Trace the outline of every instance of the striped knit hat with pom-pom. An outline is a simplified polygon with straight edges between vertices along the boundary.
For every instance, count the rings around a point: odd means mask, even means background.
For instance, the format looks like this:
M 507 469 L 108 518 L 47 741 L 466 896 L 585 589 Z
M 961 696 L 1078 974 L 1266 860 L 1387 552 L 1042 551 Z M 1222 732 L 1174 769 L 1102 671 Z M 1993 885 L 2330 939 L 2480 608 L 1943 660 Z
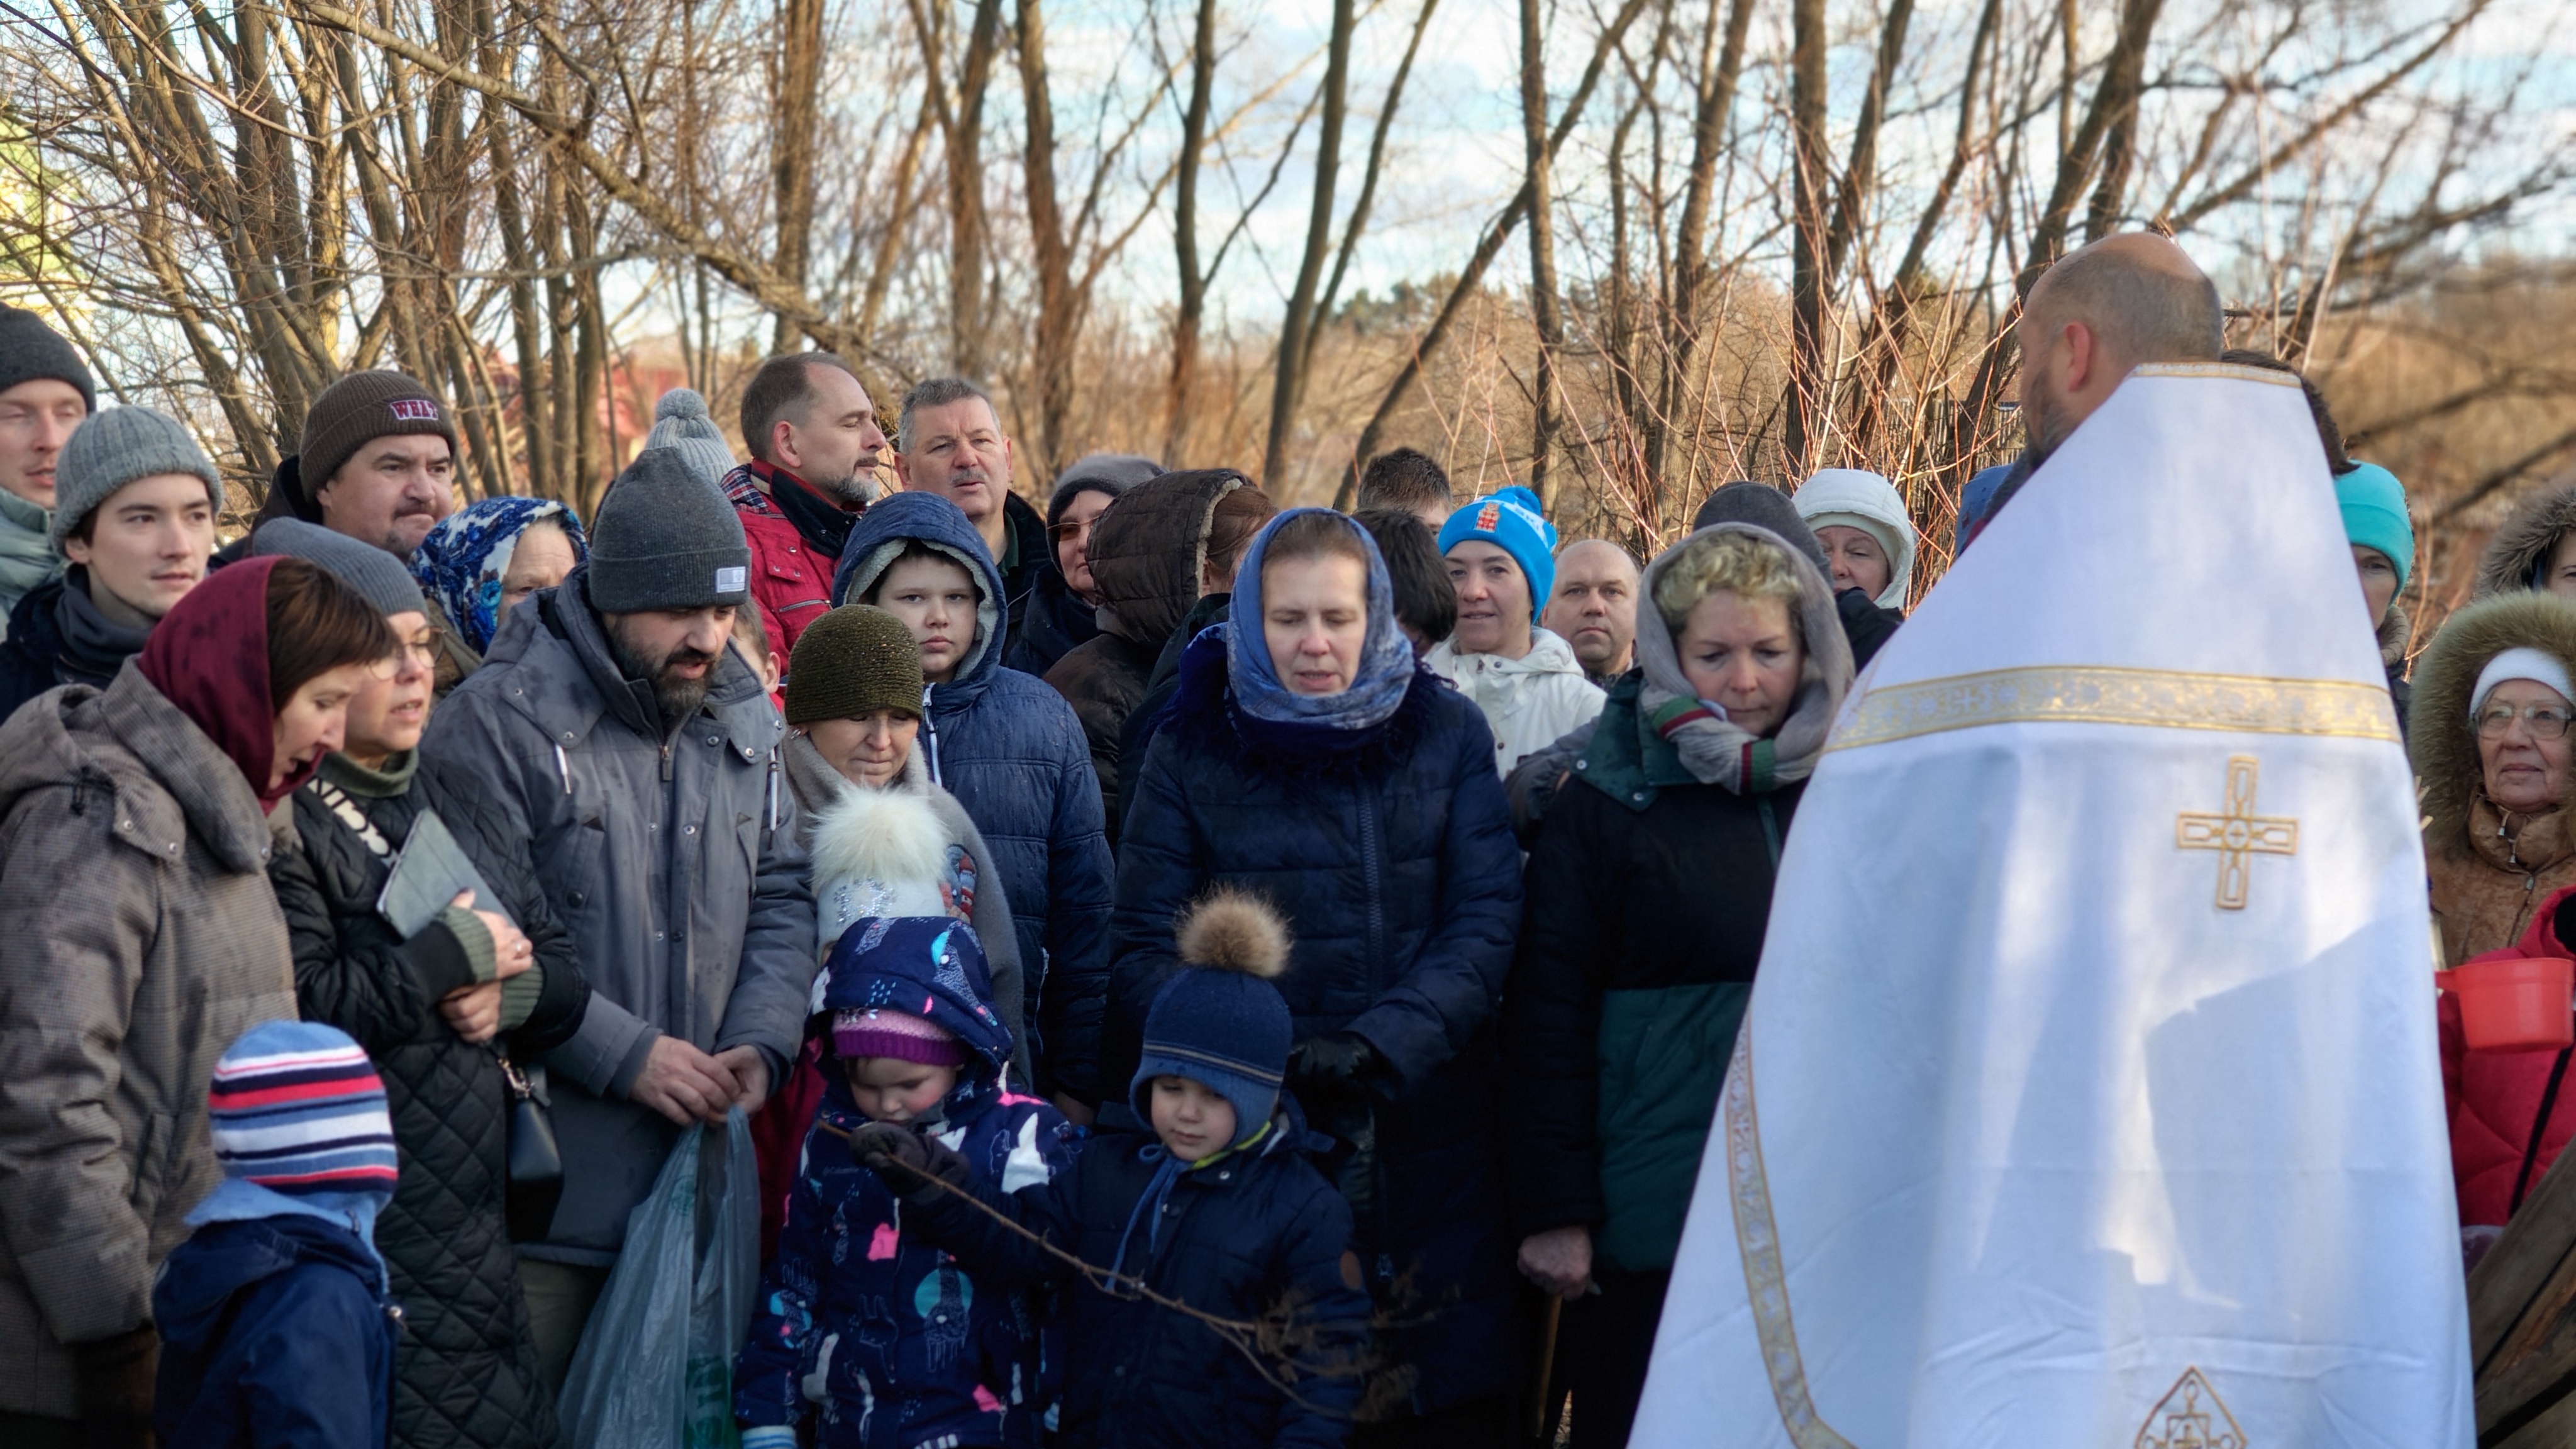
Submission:
M 1150 1121 L 1152 1081 L 1164 1075 L 1193 1079 L 1226 1099 L 1236 1112 L 1234 1147 L 1265 1128 L 1277 1103 L 1293 1035 L 1289 1010 L 1271 980 L 1287 968 L 1291 944 L 1286 924 L 1263 899 L 1243 891 L 1221 887 L 1199 900 L 1175 925 L 1175 945 L 1183 967 L 1156 994 L 1146 1019 L 1139 1067 L 1130 1084 L 1130 1101 L 1139 1117 Z
M 211 1144 L 224 1176 L 291 1196 L 333 1193 L 392 1193 L 399 1170 L 384 1086 L 365 1051 L 341 1031 L 321 1024 L 271 1020 L 245 1031 L 217 1062 L 209 1097 Z

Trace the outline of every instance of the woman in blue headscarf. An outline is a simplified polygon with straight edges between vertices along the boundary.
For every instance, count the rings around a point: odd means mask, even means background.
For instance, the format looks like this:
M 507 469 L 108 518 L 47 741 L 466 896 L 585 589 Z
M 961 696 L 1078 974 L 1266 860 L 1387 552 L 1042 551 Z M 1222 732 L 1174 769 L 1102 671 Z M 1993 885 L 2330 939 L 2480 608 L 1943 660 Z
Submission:
M 434 605 L 442 612 L 447 647 L 436 676 L 435 691 L 440 697 L 479 665 L 510 608 L 533 591 L 558 585 L 586 556 L 586 542 L 578 515 L 559 501 L 501 495 L 479 500 L 439 521 L 416 549 L 410 567 Z
M 1206 629 L 1185 649 L 1171 711 L 1148 752 L 1121 851 L 1112 929 L 1110 1002 L 1103 1029 L 1104 1126 L 1114 1126 L 1152 997 L 1178 968 L 1171 922 L 1212 885 L 1237 885 L 1261 895 L 1288 921 L 1296 939 L 1289 968 L 1276 982 L 1294 1014 L 1296 1040 L 1286 1084 L 1313 1124 L 1345 1143 L 1338 1183 L 1354 1205 L 1354 1250 L 1389 1331 L 1381 1347 L 1391 1419 L 1357 1428 L 1350 1443 L 1501 1442 L 1520 1335 L 1496 1164 L 1498 1073 L 1494 1020 L 1521 910 L 1520 860 L 1481 711 L 1416 662 L 1394 615 L 1388 573 L 1370 536 L 1348 516 L 1308 507 L 1279 514 L 1247 547 L 1227 623 Z

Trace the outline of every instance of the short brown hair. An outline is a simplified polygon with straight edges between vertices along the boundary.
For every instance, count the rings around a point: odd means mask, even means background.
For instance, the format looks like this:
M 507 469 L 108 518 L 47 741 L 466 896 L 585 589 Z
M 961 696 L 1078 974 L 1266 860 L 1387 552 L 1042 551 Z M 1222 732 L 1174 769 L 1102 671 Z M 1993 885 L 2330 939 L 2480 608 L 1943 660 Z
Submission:
M 1454 631 L 1457 611 L 1455 588 L 1431 533 L 1416 514 L 1403 509 L 1369 509 L 1353 516 L 1374 538 L 1389 575 L 1394 611 L 1399 621 L 1431 641 L 1445 639 Z
M 326 672 L 351 664 L 370 664 L 390 656 L 400 644 L 380 610 L 332 572 L 299 557 L 281 556 L 273 562 L 266 586 L 265 613 L 271 712 L 279 712 L 303 685 Z
M 1443 469 L 1427 455 L 1408 446 L 1377 455 L 1367 465 L 1356 490 L 1355 508 L 1360 511 L 1391 508 L 1412 512 L 1426 505 L 1448 508 L 1454 501 L 1453 485 Z
M 818 365 L 837 369 L 866 385 L 851 365 L 838 354 L 824 350 L 770 357 L 759 364 L 745 390 L 740 409 L 740 424 L 746 448 L 753 458 L 767 463 L 774 424 L 784 417 L 801 424 L 816 398 L 810 370 Z

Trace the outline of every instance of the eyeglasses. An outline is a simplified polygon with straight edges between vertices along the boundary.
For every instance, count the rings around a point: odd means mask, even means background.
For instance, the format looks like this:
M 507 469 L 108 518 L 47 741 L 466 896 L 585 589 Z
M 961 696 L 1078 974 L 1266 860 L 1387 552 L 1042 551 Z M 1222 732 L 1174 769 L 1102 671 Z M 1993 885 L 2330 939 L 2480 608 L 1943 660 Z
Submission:
M 398 643 L 395 650 L 370 665 L 370 672 L 376 679 L 393 679 L 405 672 L 407 665 L 415 665 L 424 670 L 434 670 L 442 645 L 442 638 L 434 632 L 419 639 Z
M 1057 543 L 1083 538 L 1092 530 L 1092 519 L 1064 521 L 1052 526 L 1048 531 L 1052 540 Z
M 2567 735 L 2571 717 L 2564 706 L 2537 704 L 2517 708 L 2507 705 L 2494 705 L 2480 712 L 2474 721 L 2477 734 L 2482 739 L 2501 738 L 2518 717 L 2524 722 L 2529 734 L 2536 740 L 2559 740 Z

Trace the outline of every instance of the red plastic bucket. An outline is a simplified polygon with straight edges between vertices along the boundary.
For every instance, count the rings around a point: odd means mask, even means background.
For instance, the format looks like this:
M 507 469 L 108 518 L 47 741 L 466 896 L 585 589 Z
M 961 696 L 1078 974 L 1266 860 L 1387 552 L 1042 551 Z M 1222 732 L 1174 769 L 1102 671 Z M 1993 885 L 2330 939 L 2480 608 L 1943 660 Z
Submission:
M 2576 996 L 2576 960 L 2560 957 L 2521 957 L 2467 963 L 2454 970 L 2436 972 L 2437 986 L 2459 995 L 2466 1046 L 2474 1051 L 2521 1052 L 2564 1049 L 2576 1044 L 2576 1008 L 2571 1008 L 2571 996 Z

